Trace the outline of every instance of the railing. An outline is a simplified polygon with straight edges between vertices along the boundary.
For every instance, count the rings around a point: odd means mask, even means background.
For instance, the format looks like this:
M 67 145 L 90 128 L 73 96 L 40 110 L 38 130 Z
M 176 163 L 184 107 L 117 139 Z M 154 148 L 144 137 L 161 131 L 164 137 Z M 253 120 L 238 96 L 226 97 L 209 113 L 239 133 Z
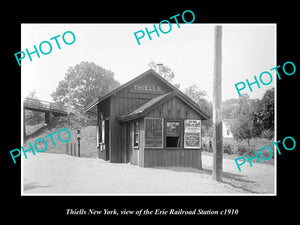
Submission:
M 33 108 L 33 109 L 49 111 L 54 112 L 62 113 L 67 114 L 68 112 L 68 108 L 63 105 L 64 104 L 59 104 L 51 102 L 44 101 L 35 99 L 27 98 L 25 98 L 24 101 L 24 106 L 29 108 Z M 71 113 L 75 113 L 75 110 L 71 109 L 70 110 Z

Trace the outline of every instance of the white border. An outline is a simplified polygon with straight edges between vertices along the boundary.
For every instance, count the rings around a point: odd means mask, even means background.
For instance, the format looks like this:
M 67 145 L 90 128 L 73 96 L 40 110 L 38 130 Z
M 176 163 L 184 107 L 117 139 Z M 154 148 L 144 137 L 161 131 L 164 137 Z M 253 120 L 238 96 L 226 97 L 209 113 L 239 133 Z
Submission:
M 151 194 L 153 193 L 145 194 L 100 194 L 66 194 L 68 193 L 60 194 L 28 194 L 23 192 L 23 164 L 22 162 L 23 160 L 21 156 L 21 196 L 277 196 L 277 152 L 275 151 L 275 159 L 274 167 L 275 165 L 274 182 L 274 193 L 270 193 L 264 194 L 265 193 L 258 194 L 254 193 L 250 194 L 239 193 L 235 194 L 224 193 L 220 194 L 188 194 L 184 193 L 180 194 L 175 193 L 163 194 Z M 274 57 L 275 67 L 277 64 L 277 23 L 215 23 L 217 24 L 211 23 L 205 23 L 203 24 L 195 23 L 195 25 L 206 26 L 214 26 L 218 25 L 229 26 L 236 26 L 234 25 L 243 26 L 267 26 L 265 25 L 271 26 L 275 26 L 275 47 L 274 45 L 275 53 Z M 277 79 L 275 79 L 274 91 L 275 97 L 275 113 L 274 117 L 275 121 L 275 131 L 274 140 L 277 141 L 277 96 L 276 98 L 277 92 Z M 21 142 L 23 145 L 23 96 L 21 91 Z M 103 25 L 119 25 L 117 24 L 100 24 Z M 89 22 L 85 24 L 90 24 Z M 20 88 L 22 89 L 22 84 Z M 275 150 L 275 145 L 273 149 Z M 22 30 L 22 25 L 21 28 Z M 22 66 L 21 69 L 22 71 Z M 21 78 L 22 79 L 22 75 Z

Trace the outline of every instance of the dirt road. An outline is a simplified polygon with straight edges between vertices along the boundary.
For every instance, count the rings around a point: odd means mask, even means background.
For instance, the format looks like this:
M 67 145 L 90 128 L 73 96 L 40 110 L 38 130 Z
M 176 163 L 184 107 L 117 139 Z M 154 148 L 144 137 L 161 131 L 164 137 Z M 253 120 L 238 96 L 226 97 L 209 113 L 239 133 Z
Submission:
M 238 171 L 232 159 L 224 159 L 223 164 L 224 171 L 223 182 L 216 182 L 211 179 L 212 157 L 209 155 L 203 155 L 203 170 L 198 170 L 190 168 L 142 168 L 127 164 L 113 164 L 97 158 L 80 158 L 62 154 L 44 153 L 28 157 L 28 159 L 22 159 L 23 187 L 23 194 L 84 194 L 99 195 L 106 194 L 113 195 L 141 194 L 182 195 L 186 194 L 199 195 L 232 195 L 270 194 L 274 193 L 274 166 L 265 164 L 255 164 L 252 168 L 245 164 L 241 173 Z

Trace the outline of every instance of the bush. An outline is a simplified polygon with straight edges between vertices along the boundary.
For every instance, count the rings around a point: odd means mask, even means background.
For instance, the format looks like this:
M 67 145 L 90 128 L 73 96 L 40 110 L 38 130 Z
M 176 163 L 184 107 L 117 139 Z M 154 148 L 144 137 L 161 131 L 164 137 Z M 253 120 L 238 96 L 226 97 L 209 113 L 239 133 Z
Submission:
M 270 140 L 274 138 L 274 131 L 273 131 L 269 129 L 267 130 L 263 130 L 261 136 L 263 138 L 269 139 Z
M 248 150 L 248 148 L 243 146 L 238 146 L 237 154 L 240 155 L 244 155 Z
M 230 155 L 234 153 L 233 152 L 231 145 L 227 143 L 226 142 L 223 146 L 224 153 L 226 153 Z

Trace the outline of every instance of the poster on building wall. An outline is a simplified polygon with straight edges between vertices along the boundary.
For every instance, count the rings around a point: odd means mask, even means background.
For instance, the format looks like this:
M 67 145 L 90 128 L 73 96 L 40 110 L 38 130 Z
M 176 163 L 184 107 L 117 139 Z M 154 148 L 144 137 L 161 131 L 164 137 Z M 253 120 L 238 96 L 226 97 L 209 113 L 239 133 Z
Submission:
M 96 126 L 96 144 L 98 148 L 100 143 L 99 140 L 99 126 Z
M 105 120 L 102 120 L 101 125 L 101 130 L 102 128 L 101 135 L 101 143 L 105 143 Z
M 162 148 L 163 146 L 163 119 L 161 118 L 145 118 L 145 147 L 148 148 Z
M 201 148 L 201 120 L 185 120 L 184 123 L 184 148 L 195 149 Z

